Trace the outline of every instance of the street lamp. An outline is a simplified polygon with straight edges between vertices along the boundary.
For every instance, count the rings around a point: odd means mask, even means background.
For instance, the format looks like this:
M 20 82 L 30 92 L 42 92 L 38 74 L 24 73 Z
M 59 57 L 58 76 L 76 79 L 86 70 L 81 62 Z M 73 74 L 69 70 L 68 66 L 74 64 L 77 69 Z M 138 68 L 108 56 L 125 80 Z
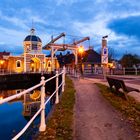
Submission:
M 3 66 L 4 64 L 4 60 L 0 60 L 0 69 L 2 73 Z
M 81 45 L 78 49 L 79 55 L 80 53 L 81 63 L 82 61 L 82 55 L 84 51 L 84 47 L 82 46 Z
M 84 51 L 84 47 L 82 46 L 81 45 L 78 49 L 79 52 L 82 56 L 82 54 Z
M 82 76 L 83 74 L 82 61 L 82 56 L 84 51 L 84 47 L 82 46 L 81 45 L 78 49 L 78 51 L 80 55 L 80 69 Z
M 103 35 L 102 39 L 108 38 L 108 35 L 104 36 Z
M 3 65 L 4 61 L 5 60 L 0 60 L 0 64 Z

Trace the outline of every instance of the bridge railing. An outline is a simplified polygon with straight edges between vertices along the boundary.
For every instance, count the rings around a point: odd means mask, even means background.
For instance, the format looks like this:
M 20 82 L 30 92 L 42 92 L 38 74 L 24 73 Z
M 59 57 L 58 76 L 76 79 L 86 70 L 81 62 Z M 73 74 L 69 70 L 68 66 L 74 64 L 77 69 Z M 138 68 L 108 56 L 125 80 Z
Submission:
M 56 97 L 55 104 L 58 104 L 59 102 L 59 98 L 58 91 L 61 86 L 62 86 L 62 92 L 64 92 L 65 80 L 65 68 L 63 68 L 62 72 L 58 73 L 58 72 L 57 70 L 55 76 L 52 77 L 46 80 L 44 76 L 41 77 L 41 82 L 38 84 L 26 90 L 15 95 L 13 95 L 4 99 L 0 100 L 0 104 L 2 104 L 12 100 L 30 92 L 39 87 L 41 87 L 41 103 L 40 108 L 36 113 L 25 126 L 12 140 L 16 140 L 21 137 L 21 136 L 28 128 L 38 115 L 41 113 L 41 117 L 39 131 L 42 132 L 46 130 L 45 115 L 45 107 L 46 105 L 55 94 Z M 49 81 L 53 79 L 56 78 L 56 88 L 52 95 L 45 101 L 45 84 Z M 59 75 L 62 75 L 62 81 L 60 85 L 58 85 L 59 83 L 59 78 L 58 80 Z

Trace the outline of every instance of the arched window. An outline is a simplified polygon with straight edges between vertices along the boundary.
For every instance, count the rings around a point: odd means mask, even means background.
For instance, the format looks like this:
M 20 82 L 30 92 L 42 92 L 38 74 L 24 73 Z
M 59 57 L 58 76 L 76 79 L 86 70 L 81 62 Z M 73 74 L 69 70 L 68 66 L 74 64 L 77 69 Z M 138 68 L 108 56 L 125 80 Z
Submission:
M 21 67 L 21 62 L 22 61 L 18 60 L 16 62 L 16 67 Z
M 51 61 L 48 61 L 48 67 L 51 67 Z

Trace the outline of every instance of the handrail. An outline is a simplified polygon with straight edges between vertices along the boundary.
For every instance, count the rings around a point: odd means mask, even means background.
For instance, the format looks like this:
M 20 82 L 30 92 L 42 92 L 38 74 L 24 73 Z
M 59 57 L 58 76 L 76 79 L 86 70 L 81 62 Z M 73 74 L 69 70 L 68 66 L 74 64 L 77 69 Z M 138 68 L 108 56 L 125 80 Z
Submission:
M 43 108 L 41 107 L 36 113 L 25 126 L 12 140 L 16 140 L 27 130 L 30 125 L 39 114 Z M 45 103 L 45 106 L 49 101 L 59 89 L 62 85 L 64 83 L 61 83 L 58 88 L 58 89 L 54 91 L 52 95 L 49 97 Z
M 11 140 L 17 140 L 28 128 L 34 120 L 39 114 L 41 112 L 42 108 L 40 108 L 37 112 L 30 120 L 20 132 Z
M 2 104 L 6 102 L 10 101 L 23 95 L 39 87 L 45 83 L 41 83 L 40 81 L 40 83 L 28 89 L 26 89 L 26 90 L 19 93 L 15 95 L 13 95 L 9 97 L 5 98 L 1 100 L 0 99 L 0 104 Z M 56 76 L 56 75 L 50 78 L 43 82 L 45 82 L 46 83 L 51 80 L 55 78 Z M 58 77 L 60 74 L 61 76 L 63 72 L 62 71 L 59 75 L 58 73 Z
M 43 84 L 41 83 L 39 84 L 38 84 L 30 88 L 15 95 L 13 95 L 9 97 L 5 98 L 1 100 L 0 99 L 0 104 L 2 104 L 6 102 L 10 101 L 23 95 L 41 86 Z
M 13 95 L 4 99 L 0 100 L 0 104 L 2 104 L 6 102 L 10 101 L 27 93 L 41 86 L 42 86 L 41 89 L 41 103 L 40 108 L 36 113 L 24 127 L 12 140 L 16 140 L 27 130 L 30 125 L 34 120 L 40 113 L 41 111 L 41 116 L 40 131 L 45 131 L 46 126 L 45 123 L 45 106 L 50 100 L 54 95 L 55 93 L 56 95 L 56 100 L 58 100 L 54 102 L 57 104 L 59 102 L 58 91 L 61 86 L 62 86 L 62 92 L 64 91 L 65 79 L 65 66 L 61 73 L 58 74 L 58 71 L 56 71 L 56 75 L 46 80 L 43 80 L 46 78 L 42 77 L 41 79 L 42 79 L 40 83 L 30 88 L 15 95 Z M 53 93 L 47 100 L 45 103 L 45 87 L 44 87 L 47 82 L 55 78 L 56 76 L 56 89 Z M 61 75 L 62 75 L 62 81 L 60 85 L 58 87 L 58 76 Z
M 48 99 L 45 103 L 45 106 L 48 102 L 59 89 L 61 87 L 63 83 L 62 82 L 58 88 L 58 90 L 55 90 L 54 92 Z

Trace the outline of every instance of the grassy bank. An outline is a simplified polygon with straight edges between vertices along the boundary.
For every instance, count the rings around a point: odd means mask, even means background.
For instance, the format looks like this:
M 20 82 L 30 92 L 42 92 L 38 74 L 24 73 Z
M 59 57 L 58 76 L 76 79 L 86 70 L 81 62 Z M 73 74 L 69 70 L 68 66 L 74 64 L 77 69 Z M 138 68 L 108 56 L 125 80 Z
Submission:
M 75 91 L 74 86 L 72 82 L 72 80 L 69 80 L 71 79 L 67 77 L 66 80 L 66 84 L 64 94 L 63 92 L 62 97 L 59 104 L 56 105 L 54 110 L 52 114 L 47 123 L 47 127 L 45 132 L 39 134 L 38 138 L 36 139 L 41 140 L 72 140 L 73 136 L 73 111 L 75 100 Z
M 123 114 L 133 125 L 136 131 L 137 130 L 139 133 L 140 131 L 140 103 L 136 102 L 132 97 L 128 97 L 129 99 L 129 101 L 124 100 L 124 99 L 113 94 L 107 86 L 101 84 L 97 84 L 98 88 L 99 87 L 102 94 L 111 104 L 113 106 Z

